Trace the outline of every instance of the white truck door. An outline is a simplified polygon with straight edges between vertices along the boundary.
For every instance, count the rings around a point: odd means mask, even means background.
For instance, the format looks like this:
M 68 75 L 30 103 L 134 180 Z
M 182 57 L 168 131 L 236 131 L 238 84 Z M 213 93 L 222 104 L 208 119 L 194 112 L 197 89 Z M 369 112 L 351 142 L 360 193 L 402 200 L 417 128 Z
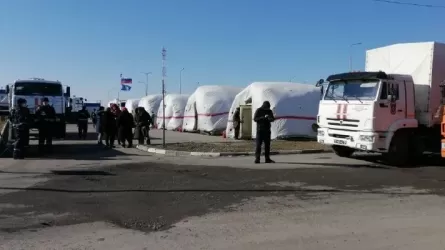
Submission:
M 377 122 L 379 123 L 378 130 L 385 131 L 389 128 L 393 122 L 400 119 L 404 119 L 406 116 L 406 111 L 405 88 L 404 84 L 399 84 L 395 82 L 383 82 L 380 95 L 380 99 L 378 102 L 376 112 Z

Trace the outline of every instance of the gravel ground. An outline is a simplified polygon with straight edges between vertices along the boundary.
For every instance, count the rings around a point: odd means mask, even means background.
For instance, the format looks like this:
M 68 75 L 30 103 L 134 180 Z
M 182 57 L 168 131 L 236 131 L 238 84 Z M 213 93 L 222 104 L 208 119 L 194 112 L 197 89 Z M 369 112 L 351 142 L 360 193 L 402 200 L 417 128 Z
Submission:
M 181 143 L 176 143 L 166 144 L 166 149 L 170 150 L 183 151 L 211 152 L 249 152 L 254 151 L 255 145 L 255 141 L 238 141 L 234 142 L 208 143 L 187 142 Z M 271 151 L 282 150 L 288 150 L 311 149 L 327 149 L 327 147 L 318 143 L 314 141 L 272 141 L 271 146 Z M 162 147 L 161 145 L 157 145 L 157 147 Z

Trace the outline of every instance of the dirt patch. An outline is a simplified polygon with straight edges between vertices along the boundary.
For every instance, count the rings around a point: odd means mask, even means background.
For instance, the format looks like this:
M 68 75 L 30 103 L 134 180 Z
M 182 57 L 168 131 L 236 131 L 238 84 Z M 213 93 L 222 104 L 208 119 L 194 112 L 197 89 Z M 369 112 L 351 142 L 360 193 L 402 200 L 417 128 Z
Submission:
M 255 147 L 255 141 L 235 141 L 237 142 L 203 143 L 190 142 L 180 143 L 176 143 L 166 144 L 166 150 L 184 151 L 205 152 L 250 152 L 254 151 Z M 271 151 L 284 150 L 291 150 L 314 149 L 329 149 L 324 145 L 320 144 L 315 141 L 272 141 L 271 146 Z M 156 147 L 162 147 L 161 145 Z

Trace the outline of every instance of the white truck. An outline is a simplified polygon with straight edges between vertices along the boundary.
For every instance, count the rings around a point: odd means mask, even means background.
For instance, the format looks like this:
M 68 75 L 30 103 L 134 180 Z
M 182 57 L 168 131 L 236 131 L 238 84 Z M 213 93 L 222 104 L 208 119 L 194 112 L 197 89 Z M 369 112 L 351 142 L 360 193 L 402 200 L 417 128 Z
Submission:
M 82 98 L 84 97 L 78 97 L 74 96 L 70 98 L 69 96 L 67 99 L 67 107 L 66 111 L 67 115 L 67 122 L 72 123 L 77 123 L 77 117 L 78 111 L 80 111 L 85 104 L 86 99 Z
M 18 99 L 22 98 L 26 100 L 31 115 L 31 119 L 30 129 L 38 128 L 34 122 L 37 120 L 34 117 L 36 109 L 41 103 L 42 97 L 47 97 L 49 100 L 49 104 L 54 107 L 56 114 L 56 123 L 54 129 L 54 138 L 64 138 L 66 133 L 66 119 L 65 115 L 66 107 L 66 96 L 70 96 L 70 87 L 66 87 L 66 92 L 63 91 L 63 87 L 61 81 L 51 81 L 40 78 L 32 78 L 28 80 L 16 80 L 12 85 L 7 85 L 6 90 L 8 94 L 9 104 L 10 110 L 16 107 Z M 10 135 L 13 135 L 12 130 Z
M 440 120 L 435 115 L 444 103 L 445 94 L 441 84 L 445 79 L 445 44 L 433 42 L 415 43 L 397 44 L 366 51 L 366 67 L 365 72 L 352 72 L 332 75 L 327 78 L 327 87 L 323 90 L 317 118 L 318 130 L 317 141 L 322 144 L 330 145 L 338 156 L 349 157 L 356 151 L 378 152 L 383 154 L 387 162 L 393 165 L 405 165 L 416 159 L 426 151 L 435 152 L 440 152 L 441 144 Z M 325 84 L 325 80 L 320 80 L 317 85 Z

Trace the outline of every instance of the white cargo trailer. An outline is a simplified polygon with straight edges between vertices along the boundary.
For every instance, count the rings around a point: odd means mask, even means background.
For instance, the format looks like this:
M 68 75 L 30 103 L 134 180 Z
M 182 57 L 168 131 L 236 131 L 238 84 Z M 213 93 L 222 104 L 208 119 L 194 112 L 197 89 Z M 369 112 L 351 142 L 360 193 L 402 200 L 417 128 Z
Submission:
M 403 165 L 418 157 L 425 151 L 439 152 L 441 147 L 440 120 L 434 118 L 441 106 L 445 97 L 441 85 L 445 79 L 445 44 L 433 42 L 417 43 L 397 44 L 370 50 L 366 54 L 366 67 L 365 72 L 354 72 L 332 75 L 327 78 L 328 85 L 323 92 L 323 98 L 320 103 L 317 121 L 319 126 L 317 138 L 320 143 L 332 146 L 336 154 L 343 157 L 349 157 L 356 151 L 367 151 L 383 153 L 392 165 Z M 320 79 L 319 84 L 325 82 Z

